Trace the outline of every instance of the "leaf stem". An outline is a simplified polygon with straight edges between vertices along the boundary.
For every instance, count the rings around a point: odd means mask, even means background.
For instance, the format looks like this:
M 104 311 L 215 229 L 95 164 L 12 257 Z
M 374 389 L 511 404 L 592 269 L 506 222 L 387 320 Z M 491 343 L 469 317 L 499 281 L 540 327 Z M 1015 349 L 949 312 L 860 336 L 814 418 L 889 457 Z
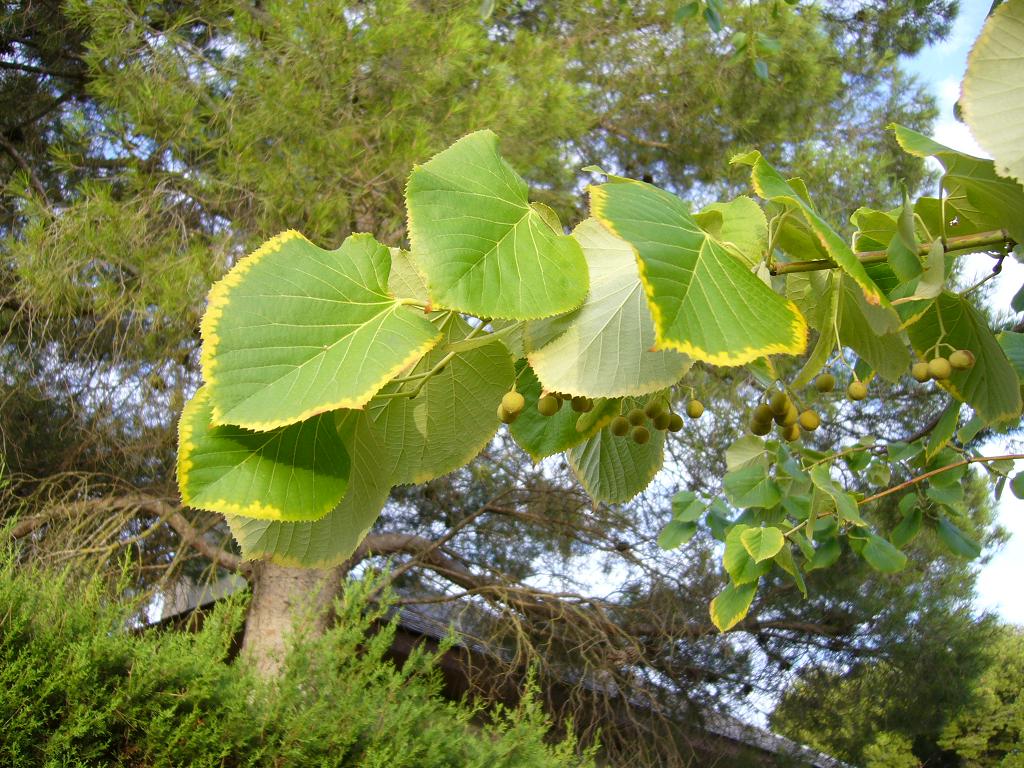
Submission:
M 953 469 L 973 463 L 996 462 L 994 461 L 1024 459 L 1024 454 L 1007 454 L 998 456 L 984 457 L 973 457 L 956 462 L 925 473 L 886 490 L 860 500 L 857 505 L 863 505 L 917 484 L 931 477 Z
M 947 253 L 958 251 L 972 252 L 998 247 L 1013 248 L 1017 243 L 1006 231 L 1001 229 L 948 238 L 943 241 Z M 829 258 L 776 264 L 771 271 L 773 275 L 833 269 L 838 268 L 837 264 Z M 854 254 L 862 264 L 871 264 L 887 261 L 887 250 L 857 252 Z M 922 256 L 927 255 L 932 243 L 919 243 L 918 254 Z

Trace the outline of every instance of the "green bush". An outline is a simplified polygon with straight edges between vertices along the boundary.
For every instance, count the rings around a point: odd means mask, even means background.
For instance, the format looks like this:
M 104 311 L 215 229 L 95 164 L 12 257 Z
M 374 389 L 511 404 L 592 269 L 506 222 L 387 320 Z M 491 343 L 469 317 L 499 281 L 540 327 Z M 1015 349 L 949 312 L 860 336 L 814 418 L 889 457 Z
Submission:
M 442 700 L 433 656 L 416 654 L 400 670 L 384 658 L 396 628 L 393 622 L 375 636 L 367 631 L 385 609 L 367 603 L 369 584 L 353 583 L 339 603 L 337 627 L 318 639 L 297 638 L 280 679 L 270 682 L 259 681 L 242 663 L 230 663 L 231 646 L 244 618 L 245 598 L 230 599 L 217 606 L 198 633 L 128 629 L 132 606 L 112 599 L 100 584 L 77 585 L 65 576 L 15 565 L 9 555 L 0 555 L 0 764 L 12 766 L 290 766 L 485 767 L 537 766 L 544 768 L 592 765 L 592 755 L 579 756 L 572 739 L 549 745 L 545 739 L 551 724 L 530 694 L 516 710 L 500 710 L 484 718 L 478 709 Z

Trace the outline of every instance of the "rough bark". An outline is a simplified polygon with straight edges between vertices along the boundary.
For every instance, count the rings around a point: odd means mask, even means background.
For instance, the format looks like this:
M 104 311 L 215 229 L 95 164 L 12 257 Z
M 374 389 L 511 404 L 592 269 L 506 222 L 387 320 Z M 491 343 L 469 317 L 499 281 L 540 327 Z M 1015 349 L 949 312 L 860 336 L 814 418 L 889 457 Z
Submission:
M 281 671 L 289 638 L 295 630 L 314 635 L 323 633 L 331 621 L 333 601 L 341 587 L 343 571 L 341 567 L 329 569 L 290 568 L 265 561 L 252 563 L 253 596 L 246 620 L 242 651 L 242 656 L 265 678 L 276 676 Z

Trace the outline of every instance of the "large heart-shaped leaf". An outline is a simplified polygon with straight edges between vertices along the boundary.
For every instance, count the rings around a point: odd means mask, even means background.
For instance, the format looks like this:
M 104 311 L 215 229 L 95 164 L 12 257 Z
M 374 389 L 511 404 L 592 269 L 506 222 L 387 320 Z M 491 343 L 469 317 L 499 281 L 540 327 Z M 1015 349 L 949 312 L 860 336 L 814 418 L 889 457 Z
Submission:
M 412 171 L 407 188 L 411 249 L 425 278 L 434 306 L 490 318 L 529 319 L 544 317 L 570 310 L 582 303 L 587 290 L 587 267 L 580 247 L 574 239 L 554 231 L 541 212 L 530 206 L 525 182 L 499 155 L 496 136 L 488 130 L 468 135 Z
M 514 378 L 512 361 L 505 346 L 496 341 L 452 354 L 447 343 L 463 339 L 469 331 L 468 324 L 452 312 L 434 318 L 442 327 L 446 341 L 426 355 L 409 373 L 408 382 L 392 382 L 367 407 L 387 449 L 378 459 L 388 461 L 392 480 L 395 485 L 422 483 L 450 472 L 466 464 L 483 448 L 496 432 L 499 424 L 496 412 L 503 395 L 511 388 Z M 414 397 L 401 396 L 402 392 L 411 393 L 422 383 L 417 377 L 430 371 L 448 357 L 442 369 L 432 375 Z
M 352 462 L 347 491 L 339 504 L 320 520 L 293 522 L 263 520 L 235 515 L 226 515 L 228 524 L 246 559 L 267 559 L 285 566 L 327 568 L 341 563 L 351 555 L 366 535 L 379 515 L 391 487 L 391 480 L 385 463 L 379 460 L 386 448 L 366 412 L 348 411 L 344 415 L 338 429 Z
M 293 423 L 330 410 L 362 407 L 389 379 L 423 355 L 441 336 L 422 314 L 405 306 L 387 292 L 391 253 L 369 235 L 352 235 L 334 252 L 320 249 L 293 230 L 277 236 L 235 266 L 210 292 L 209 305 L 202 323 L 202 363 L 215 423 L 234 424 L 261 431 Z
M 350 471 L 349 456 L 337 431 L 333 413 L 314 416 L 300 423 L 266 432 L 254 432 L 233 425 L 215 426 L 212 422 L 212 410 L 208 387 L 203 387 L 185 407 L 179 423 L 178 483 L 185 505 L 216 512 L 273 520 L 318 520 L 334 508 L 345 494 Z
M 655 342 L 655 331 L 641 281 L 634 252 L 630 244 L 613 235 L 593 218 L 579 224 L 574 233 L 586 256 L 590 277 L 590 290 L 582 307 L 569 315 L 567 321 L 556 321 L 560 334 L 540 348 L 529 351 L 528 360 L 545 389 L 594 397 L 616 397 L 646 394 L 671 386 L 689 369 L 691 362 L 687 357 L 673 350 L 650 351 Z M 544 336 L 543 332 L 533 329 L 534 334 Z
M 638 258 L 640 273 L 654 320 L 658 348 L 674 349 L 714 365 L 741 365 L 771 353 L 800 354 L 806 349 L 807 325 L 795 304 L 781 297 L 752 272 L 749 266 L 701 229 L 678 197 L 639 181 L 621 180 L 590 188 L 592 214 L 614 233 L 631 244 Z
M 1010 0 L 998 6 L 987 21 L 970 54 L 960 102 L 964 119 L 981 146 L 993 156 L 998 172 L 1024 183 L 1024 83 L 1020 75 L 1024 69 L 1024 1 Z
M 889 303 L 884 294 L 870 277 L 848 244 L 814 209 L 803 194 L 803 188 L 796 189 L 772 166 L 757 151 L 735 157 L 730 161 L 751 166 L 751 181 L 755 190 L 761 197 L 781 204 L 799 213 L 836 265 L 852 278 L 862 290 L 867 301 L 871 304 L 884 306 Z

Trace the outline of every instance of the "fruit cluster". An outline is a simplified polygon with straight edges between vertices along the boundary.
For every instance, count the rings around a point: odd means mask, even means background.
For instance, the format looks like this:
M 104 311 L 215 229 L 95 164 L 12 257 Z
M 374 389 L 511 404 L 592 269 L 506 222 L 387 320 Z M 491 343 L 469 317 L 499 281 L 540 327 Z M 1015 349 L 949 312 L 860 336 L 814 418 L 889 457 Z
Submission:
M 815 430 L 821 425 L 820 416 L 812 409 L 799 410 L 790 397 L 784 391 L 773 390 L 767 393 L 767 402 L 758 404 L 753 411 L 750 424 L 750 430 L 754 435 L 763 436 L 769 434 L 773 421 L 777 426 L 780 435 L 788 442 L 793 442 L 800 437 L 801 431 L 810 432 Z M 819 392 L 831 391 L 834 387 L 835 380 L 830 374 L 826 374 L 815 384 Z
M 938 356 L 926 361 L 921 361 L 914 363 L 911 369 L 911 375 L 917 381 L 922 383 L 932 380 L 941 381 L 949 379 L 954 371 L 963 371 L 972 368 L 975 363 L 975 356 L 969 350 L 960 349 L 951 353 L 948 358 Z

